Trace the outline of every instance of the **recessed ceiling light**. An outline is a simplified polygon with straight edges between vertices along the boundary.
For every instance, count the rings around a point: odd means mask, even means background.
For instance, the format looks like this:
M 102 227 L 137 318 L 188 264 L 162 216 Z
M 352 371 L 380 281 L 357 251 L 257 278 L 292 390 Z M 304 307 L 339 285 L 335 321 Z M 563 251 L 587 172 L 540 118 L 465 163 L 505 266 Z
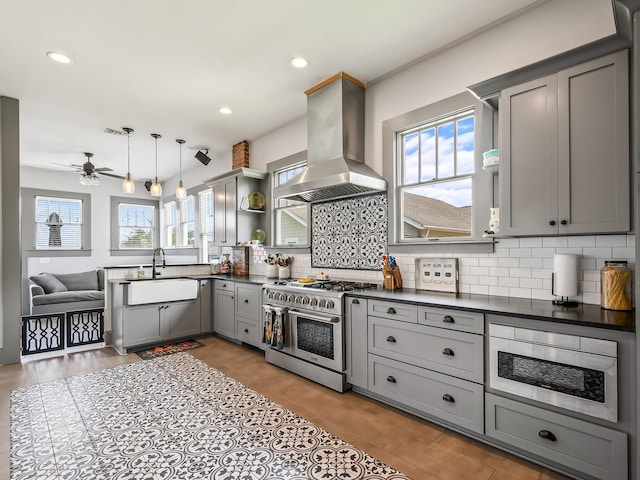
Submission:
M 59 63 L 66 64 L 71 64 L 72 62 L 71 58 L 63 53 L 52 51 L 48 52 L 47 51 L 47 56 L 51 59 Z
M 302 68 L 307 67 L 308 63 L 306 59 L 302 57 L 295 57 L 291 58 L 290 63 L 293 67 L 298 68 Z
M 228 107 L 221 107 L 219 110 L 219 112 L 223 114 L 228 115 L 232 113 L 232 110 Z

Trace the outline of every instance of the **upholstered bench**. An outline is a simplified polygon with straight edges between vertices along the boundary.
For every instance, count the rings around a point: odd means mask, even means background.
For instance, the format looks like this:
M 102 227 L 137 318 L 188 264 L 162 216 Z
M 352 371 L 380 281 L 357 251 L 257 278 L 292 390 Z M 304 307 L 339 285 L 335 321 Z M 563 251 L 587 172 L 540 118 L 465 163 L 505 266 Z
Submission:
M 30 314 L 32 315 L 104 308 L 104 270 L 99 269 L 80 273 L 60 274 L 43 273 L 29 277 L 29 294 Z

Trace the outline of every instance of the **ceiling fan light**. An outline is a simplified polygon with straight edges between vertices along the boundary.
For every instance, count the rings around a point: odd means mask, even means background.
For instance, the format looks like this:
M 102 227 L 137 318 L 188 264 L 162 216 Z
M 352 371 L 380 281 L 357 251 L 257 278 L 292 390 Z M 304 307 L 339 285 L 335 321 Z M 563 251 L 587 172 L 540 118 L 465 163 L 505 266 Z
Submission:
M 127 176 L 122 183 L 122 187 L 123 193 L 132 194 L 135 192 L 135 182 L 131 179 L 130 174 L 128 172 Z
M 82 174 L 84 175 L 80 175 L 79 180 L 79 184 L 87 186 L 92 185 L 91 180 L 89 176 Z
M 158 197 L 162 196 L 162 188 L 161 184 L 157 182 L 157 177 L 156 177 L 150 188 L 150 192 L 151 196 Z

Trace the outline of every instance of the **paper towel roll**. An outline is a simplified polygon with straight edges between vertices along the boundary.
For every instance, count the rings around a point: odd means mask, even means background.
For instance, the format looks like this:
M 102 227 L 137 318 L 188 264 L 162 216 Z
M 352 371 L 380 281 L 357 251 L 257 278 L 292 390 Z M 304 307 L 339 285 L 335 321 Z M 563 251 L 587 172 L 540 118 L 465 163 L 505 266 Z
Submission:
M 552 294 L 557 296 L 566 297 L 576 296 L 578 293 L 579 279 L 579 255 L 573 254 L 554 254 L 553 281 L 553 285 Z

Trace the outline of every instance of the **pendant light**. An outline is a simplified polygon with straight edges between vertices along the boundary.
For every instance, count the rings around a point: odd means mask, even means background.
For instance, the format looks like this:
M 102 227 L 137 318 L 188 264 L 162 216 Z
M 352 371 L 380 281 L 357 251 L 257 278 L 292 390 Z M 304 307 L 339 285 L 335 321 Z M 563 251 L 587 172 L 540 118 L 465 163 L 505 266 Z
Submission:
M 161 136 L 160 134 L 156 134 L 152 133 L 151 135 L 155 140 L 155 165 L 156 171 L 154 181 L 151 186 L 150 189 L 151 196 L 158 197 L 162 196 L 162 186 L 158 183 L 157 172 L 157 141 Z
M 176 141 L 179 145 L 179 157 L 180 161 L 179 166 L 179 183 L 176 189 L 176 198 L 179 200 L 184 200 L 187 195 L 186 189 L 183 184 L 181 172 L 181 152 L 182 146 L 186 141 L 182 139 L 176 139 Z
M 132 194 L 135 192 L 135 184 L 131 177 L 130 170 L 130 135 L 134 130 L 128 127 L 123 127 L 123 131 L 127 133 L 127 175 L 122 184 L 123 193 Z

